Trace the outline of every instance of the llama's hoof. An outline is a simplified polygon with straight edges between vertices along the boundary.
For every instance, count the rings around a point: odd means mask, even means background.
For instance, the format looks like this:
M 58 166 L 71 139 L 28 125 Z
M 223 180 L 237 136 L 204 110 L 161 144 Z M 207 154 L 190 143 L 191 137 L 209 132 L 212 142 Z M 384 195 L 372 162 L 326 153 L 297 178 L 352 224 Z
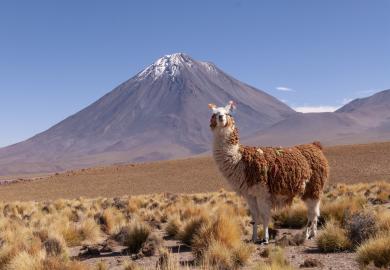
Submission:
M 264 245 L 268 245 L 269 244 L 268 240 L 264 239 L 256 239 L 258 240 L 254 240 L 254 244 Z
M 316 235 L 313 233 L 308 234 L 310 235 L 306 235 L 306 240 L 310 240 L 315 238 Z

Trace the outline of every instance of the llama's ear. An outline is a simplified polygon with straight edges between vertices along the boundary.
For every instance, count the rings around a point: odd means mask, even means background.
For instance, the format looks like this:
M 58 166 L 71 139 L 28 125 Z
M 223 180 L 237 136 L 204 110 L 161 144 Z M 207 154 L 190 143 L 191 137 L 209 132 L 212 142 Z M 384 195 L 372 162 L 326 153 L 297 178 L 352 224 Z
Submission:
M 211 104 L 208 104 L 209 109 L 214 110 L 217 106 L 215 104 L 209 103 Z
M 230 113 L 234 112 L 236 108 L 236 103 L 233 101 L 229 101 L 229 102 L 225 107 L 226 110 Z

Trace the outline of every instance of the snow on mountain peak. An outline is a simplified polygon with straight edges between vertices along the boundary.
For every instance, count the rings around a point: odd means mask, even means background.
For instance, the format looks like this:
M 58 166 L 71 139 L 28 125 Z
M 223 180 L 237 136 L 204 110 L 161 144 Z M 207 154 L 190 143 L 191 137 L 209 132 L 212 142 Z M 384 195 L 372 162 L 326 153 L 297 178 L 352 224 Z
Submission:
M 155 80 L 162 76 L 168 76 L 174 81 L 176 76 L 180 74 L 180 72 L 184 67 L 188 68 L 192 68 L 195 64 L 204 68 L 209 72 L 215 72 L 216 68 L 214 64 L 207 62 L 196 61 L 186 54 L 182 53 L 173 53 L 175 54 L 166 55 L 162 57 L 157 60 L 151 65 L 146 68 L 135 77 L 139 80 L 147 78 L 151 78 Z
M 165 74 L 166 74 L 174 79 L 176 75 L 180 74 L 180 67 L 185 65 L 191 67 L 193 64 L 193 60 L 187 55 L 183 53 L 173 53 L 175 54 L 166 55 L 160 58 L 137 75 L 138 79 L 142 79 L 151 75 L 154 80 Z

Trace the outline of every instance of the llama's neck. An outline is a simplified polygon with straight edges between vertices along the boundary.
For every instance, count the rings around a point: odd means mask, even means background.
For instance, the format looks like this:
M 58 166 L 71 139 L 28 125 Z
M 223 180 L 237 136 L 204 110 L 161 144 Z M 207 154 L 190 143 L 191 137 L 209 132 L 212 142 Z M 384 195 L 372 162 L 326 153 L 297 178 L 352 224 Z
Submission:
M 213 155 L 216 163 L 224 177 L 226 178 L 232 187 L 235 191 L 241 193 L 244 185 L 245 177 L 243 177 L 242 162 L 241 163 L 242 156 L 240 150 L 240 145 L 238 137 L 238 131 L 235 129 L 224 131 L 223 130 L 215 131 L 214 134 Z
M 235 127 L 231 129 L 224 129 L 216 131 L 214 133 L 213 154 L 216 161 L 220 166 L 224 164 L 224 165 L 229 164 L 235 164 L 239 162 L 241 158 L 241 155 L 239 149 L 240 147 L 238 131 Z

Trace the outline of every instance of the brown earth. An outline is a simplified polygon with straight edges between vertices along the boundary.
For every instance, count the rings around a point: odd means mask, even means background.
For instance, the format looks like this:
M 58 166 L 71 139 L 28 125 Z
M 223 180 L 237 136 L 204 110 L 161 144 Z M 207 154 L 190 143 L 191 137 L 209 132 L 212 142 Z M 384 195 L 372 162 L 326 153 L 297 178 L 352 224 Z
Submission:
M 226 182 L 221 177 L 211 157 L 199 157 L 187 159 L 164 161 L 141 164 L 134 164 L 77 170 L 48 176 L 39 176 L 19 177 L 19 179 L 26 179 L 35 178 L 35 181 L 21 181 L 11 184 L 0 186 L 0 199 L 4 201 L 15 200 L 47 200 L 59 198 L 96 197 L 100 196 L 111 197 L 125 195 L 158 193 L 162 192 L 183 193 L 191 193 L 215 191 L 221 188 L 229 189 Z M 351 183 L 377 181 L 390 181 L 390 142 L 379 143 L 326 147 L 325 153 L 330 163 L 331 169 L 330 182 L 338 182 Z M 3 176 L 1 180 L 7 180 Z
M 324 269 L 336 269 L 349 270 L 360 269 L 356 259 L 356 254 L 352 252 L 326 253 L 319 251 L 314 240 L 307 240 L 299 246 L 287 246 L 283 247 L 285 252 L 285 258 L 291 265 L 295 269 L 311 269 L 315 270 Z M 199 267 L 192 265 L 194 258 L 190 248 L 176 240 L 163 240 L 163 246 L 169 250 L 174 259 L 182 265 L 181 269 L 186 270 L 199 269 Z M 105 255 L 93 256 L 82 261 L 93 267 L 99 262 L 103 262 L 112 270 L 122 270 L 123 262 L 129 259 L 128 255 L 121 254 L 121 252 L 116 252 L 117 256 L 113 256 L 109 254 Z M 274 248 L 278 246 L 275 240 L 271 240 L 269 245 L 256 245 L 254 251 L 251 256 L 250 263 L 241 269 L 248 270 L 255 269 L 255 265 L 265 260 L 260 254 L 267 248 Z M 158 262 L 159 256 L 153 256 L 151 257 L 145 257 L 135 260 L 135 263 L 145 269 L 156 269 L 155 267 Z M 294 229 L 280 229 L 281 238 L 285 235 L 289 236 L 303 233 L 302 230 Z M 316 266 L 306 267 L 302 265 L 307 259 L 314 259 L 320 263 Z M 80 247 L 71 248 L 71 254 L 75 255 L 80 252 Z M 121 250 L 119 245 L 113 249 Z M 246 237 L 245 241 L 250 242 L 249 237 Z

